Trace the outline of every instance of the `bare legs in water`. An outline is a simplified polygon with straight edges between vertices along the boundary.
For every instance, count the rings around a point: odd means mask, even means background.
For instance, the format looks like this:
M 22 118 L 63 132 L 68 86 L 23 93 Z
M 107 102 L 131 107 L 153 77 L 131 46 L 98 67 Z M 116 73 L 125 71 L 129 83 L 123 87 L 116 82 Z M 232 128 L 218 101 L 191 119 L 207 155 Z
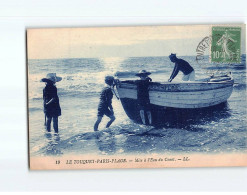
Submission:
M 142 122 L 145 126 L 146 123 L 144 110 L 140 110 L 140 114 Z M 152 123 L 152 116 L 150 111 L 147 111 L 147 113 L 149 124 L 150 126 Z
M 103 117 L 102 116 L 98 116 L 97 121 L 95 123 L 94 127 L 94 131 L 98 131 L 98 127 Z M 110 126 L 115 120 L 116 119 L 114 115 L 110 116 L 109 115 L 110 121 L 107 123 L 106 128 L 110 127 Z
M 53 126 L 55 133 L 58 133 L 58 117 L 47 117 L 46 124 L 46 128 L 49 133 L 51 130 L 51 122 L 53 118 Z

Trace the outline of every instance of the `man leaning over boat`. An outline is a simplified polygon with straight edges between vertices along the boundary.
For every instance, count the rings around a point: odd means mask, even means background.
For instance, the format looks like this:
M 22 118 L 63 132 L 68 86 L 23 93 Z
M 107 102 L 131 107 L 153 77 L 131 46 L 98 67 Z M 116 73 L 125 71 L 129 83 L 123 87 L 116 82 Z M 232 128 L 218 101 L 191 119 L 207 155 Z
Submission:
M 169 82 L 171 82 L 177 75 L 179 71 L 183 72 L 184 75 L 182 79 L 184 81 L 194 81 L 195 79 L 195 72 L 192 66 L 186 61 L 182 59 L 177 58 L 176 56 L 177 55 L 172 53 L 169 57 L 171 61 L 171 62 L 175 63 L 175 66 L 171 75 L 168 81 Z

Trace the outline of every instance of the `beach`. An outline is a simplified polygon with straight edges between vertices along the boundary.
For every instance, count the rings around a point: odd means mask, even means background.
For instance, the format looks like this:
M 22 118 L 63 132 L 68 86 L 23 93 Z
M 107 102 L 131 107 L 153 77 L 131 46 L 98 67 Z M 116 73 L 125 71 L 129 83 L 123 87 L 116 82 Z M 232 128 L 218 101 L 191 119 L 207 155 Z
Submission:
M 82 58 L 60 59 L 42 59 L 28 60 L 29 135 L 29 147 L 31 156 L 44 156 L 84 154 L 116 155 L 117 154 L 148 154 L 157 153 L 165 154 L 184 153 L 217 153 L 246 151 L 246 114 L 246 71 L 245 55 L 243 55 L 241 64 L 223 65 L 213 66 L 206 58 L 204 63 L 196 61 L 195 56 L 181 56 L 194 67 L 196 74 L 196 79 L 204 78 L 211 73 L 224 73 L 231 72 L 236 84 L 234 86 L 233 92 L 225 107 L 220 110 L 215 111 L 212 117 L 202 118 L 199 123 L 193 123 L 189 126 L 169 127 L 159 128 L 146 126 L 135 123 L 128 118 L 124 111 L 120 101 L 113 97 L 113 106 L 116 119 L 110 128 L 106 129 L 105 126 L 109 119 L 105 115 L 99 127 L 99 132 L 93 132 L 93 125 L 97 118 L 97 109 L 99 101 L 99 95 L 104 85 L 104 77 L 107 75 L 113 75 L 117 74 L 122 80 L 127 79 L 139 79 L 133 75 L 143 69 L 153 73 L 149 76 L 156 82 L 167 82 L 174 66 L 170 61 L 168 57 L 147 57 L 109 58 Z M 62 114 L 59 118 L 59 134 L 55 134 L 52 128 L 51 134 L 45 131 L 42 92 L 45 84 L 39 81 L 43 78 L 50 72 L 54 72 L 64 79 L 60 82 L 56 83 Z M 180 72 L 174 81 L 181 81 L 182 75 Z

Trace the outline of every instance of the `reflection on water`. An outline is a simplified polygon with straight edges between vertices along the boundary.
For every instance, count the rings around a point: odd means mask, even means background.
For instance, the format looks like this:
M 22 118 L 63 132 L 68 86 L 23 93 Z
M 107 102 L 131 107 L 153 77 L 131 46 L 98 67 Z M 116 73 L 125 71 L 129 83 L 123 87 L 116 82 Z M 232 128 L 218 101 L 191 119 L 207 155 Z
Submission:
M 58 133 L 56 133 L 52 135 L 52 134 L 47 132 L 46 134 L 45 132 L 45 137 L 47 140 L 47 145 L 45 146 L 46 150 L 45 151 L 46 155 L 59 155 L 63 154 L 60 149 L 60 148 L 56 146 L 60 144 L 60 137 Z
M 185 117 L 177 116 L 176 118 L 174 113 L 178 113 L 177 111 L 171 110 L 172 114 L 171 121 L 169 121 L 169 117 L 166 118 L 166 122 L 155 127 L 141 125 L 131 122 L 100 131 L 96 132 L 90 132 L 78 134 L 68 139 L 60 140 L 59 134 L 55 134 L 53 135 L 49 133 L 45 134 L 46 139 L 48 140 L 47 145 L 40 150 L 43 153 L 47 155 L 60 155 L 64 153 L 75 152 L 76 150 L 76 154 L 86 154 L 91 149 L 97 147 L 91 152 L 102 155 L 110 155 L 126 153 L 131 154 L 155 153 L 172 152 L 185 152 L 220 152 L 223 148 L 226 150 L 231 150 L 236 147 L 235 141 L 229 133 L 231 125 L 226 125 L 228 117 L 232 117 L 231 112 L 232 112 L 227 103 L 225 103 L 210 108 L 200 109 L 188 112 L 187 109 L 180 113 Z M 238 148 L 246 148 L 246 144 L 243 138 L 238 143 Z
M 100 135 L 99 133 L 97 137 L 95 140 L 95 142 L 100 152 L 100 154 L 115 154 L 116 150 L 116 140 L 115 136 L 112 132 L 110 133 L 107 132 L 106 134 L 105 132 Z

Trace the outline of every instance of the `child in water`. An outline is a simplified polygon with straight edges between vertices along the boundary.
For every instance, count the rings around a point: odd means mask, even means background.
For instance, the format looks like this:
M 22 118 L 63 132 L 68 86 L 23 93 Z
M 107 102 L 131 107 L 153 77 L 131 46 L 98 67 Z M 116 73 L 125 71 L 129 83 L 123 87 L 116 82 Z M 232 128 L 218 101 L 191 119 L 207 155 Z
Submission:
M 55 133 L 58 133 L 58 116 L 61 116 L 61 110 L 57 93 L 57 89 L 55 85 L 55 83 L 61 81 L 62 79 L 61 77 L 57 77 L 56 74 L 57 73 L 48 73 L 46 77 L 46 78 L 41 79 L 41 82 L 45 82 L 46 84 L 45 88 L 43 90 L 44 111 L 45 115 L 45 121 L 46 129 L 49 133 L 51 130 L 51 122 L 53 119 L 53 126 Z M 47 117 L 47 121 L 46 119 Z
M 98 116 L 97 120 L 94 125 L 94 131 L 98 131 L 98 127 L 104 115 L 105 115 L 110 118 L 110 121 L 107 123 L 106 128 L 110 127 L 110 125 L 114 122 L 115 118 L 112 105 L 113 92 L 112 91 L 111 86 L 113 86 L 114 82 L 114 77 L 112 76 L 106 76 L 105 78 L 105 82 L 107 85 L 108 86 L 104 87 L 100 95 L 100 101 L 98 107 L 98 111 L 97 118 Z
M 140 115 L 142 122 L 145 126 L 146 123 L 145 116 L 145 110 L 146 112 L 148 117 L 149 125 L 153 124 L 152 123 L 152 117 L 150 109 L 149 89 L 149 85 L 152 80 L 148 75 L 152 74 L 143 70 L 136 74 L 136 76 L 141 77 L 139 78 L 141 79 L 136 81 L 137 87 L 137 100 L 140 111 Z

